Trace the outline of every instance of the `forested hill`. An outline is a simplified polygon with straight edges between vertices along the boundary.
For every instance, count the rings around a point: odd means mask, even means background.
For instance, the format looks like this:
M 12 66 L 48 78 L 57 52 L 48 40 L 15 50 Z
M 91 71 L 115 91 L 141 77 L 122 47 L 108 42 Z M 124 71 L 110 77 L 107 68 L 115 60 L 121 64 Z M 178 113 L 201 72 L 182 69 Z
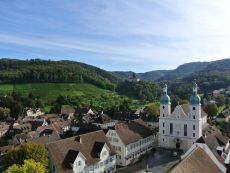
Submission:
M 192 74 L 182 79 L 182 82 L 185 83 L 195 79 L 200 85 L 200 88 L 204 91 L 211 91 L 215 89 L 220 89 L 218 88 L 226 87 L 230 85 L 230 59 L 223 59 L 225 60 L 220 60 L 211 62 L 207 67 L 200 71 Z
M 101 88 L 106 89 L 113 90 L 115 86 L 119 79 L 110 73 L 106 71 L 96 67 L 82 63 L 71 61 L 55 61 L 35 59 L 29 60 L 5 59 L 0 59 L 0 83 L 25 83 L 34 82 L 69 83 L 89 83 L 97 86 Z
M 173 80 L 182 78 L 187 76 L 195 72 L 201 71 L 202 70 L 206 68 L 210 63 L 211 62 L 193 62 L 189 63 L 183 64 L 172 70 L 159 70 L 151 71 L 143 73 L 136 73 L 136 77 L 137 77 L 142 80 L 151 81 L 156 81 L 169 80 Z M 130 71 L 126 72 L 114 71 L 116 72 L 113 72 L 116 76 L 121 78 L 123 79 L 127 79 L 130 77 L 132 77 L 132 73 L 134 73 Z

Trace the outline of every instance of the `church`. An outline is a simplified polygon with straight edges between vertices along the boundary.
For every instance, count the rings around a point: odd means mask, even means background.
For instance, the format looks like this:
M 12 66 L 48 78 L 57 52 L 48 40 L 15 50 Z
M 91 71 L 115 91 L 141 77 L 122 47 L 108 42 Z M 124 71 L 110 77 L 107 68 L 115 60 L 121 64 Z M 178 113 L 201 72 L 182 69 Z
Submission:
M 202 136 L 202 129 L 207 126 L 207 114 L 202 110 L 200 102 L 201 100 L 198 94 L 198 88 L 196 83 L 194 83 L 193 88 L 193 92 L 189 100 L 189 104 L 185 104 L 176 106 L 173 112 L 171 112 L 171 107 L 170 98 L 167 93 L 167 85 L 164 86 L 163 90 L 163 94 L 160 99 L 160 107 L 159 128 L 159 135 L 158 142 L 160 147 L 181 149 L 187 151 L 196 141 L 196 140 Z

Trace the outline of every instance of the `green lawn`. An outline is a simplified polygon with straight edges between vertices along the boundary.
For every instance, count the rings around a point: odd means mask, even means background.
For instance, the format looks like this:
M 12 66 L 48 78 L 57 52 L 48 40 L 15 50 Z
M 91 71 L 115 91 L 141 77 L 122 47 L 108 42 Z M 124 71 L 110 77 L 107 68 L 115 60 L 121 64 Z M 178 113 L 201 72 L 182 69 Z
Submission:
M 29 84 L 0 84 L 0 95 L 3 96 L 8 95 L 14 91 L 15 92 L 19 93 L 24 96 L 28 95 L 30 92 L 48 102 L 56 99 L 58 95 L 69 96 L 74 96 L 95 95 L 99 95 L 103 94 L 110 93 L 110 91 L 101 89 L 96 87 L 96 86 L 89 84 L 82 84 L 52 83 L 31 83 Z

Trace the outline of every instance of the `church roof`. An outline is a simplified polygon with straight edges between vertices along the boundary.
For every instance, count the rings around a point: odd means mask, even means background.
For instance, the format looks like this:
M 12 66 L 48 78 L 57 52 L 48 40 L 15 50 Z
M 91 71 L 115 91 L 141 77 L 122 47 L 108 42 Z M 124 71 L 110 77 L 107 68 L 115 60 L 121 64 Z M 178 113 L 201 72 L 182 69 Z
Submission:
M 181 118 L 188 118 L 189 110 L 189 106 L 191 105 L 187 104 L 182 104 L 184 105 L 180 105 L 176 106 L 176 107 L 172 113 L 171 116 L 172 118 L 176 118 L 176 114 L 177 115 L 179 114 Z M 203 117 L 207 116 L 207 115 L 201 107 L 201 117 Z
M 194 93 L 191 97 L 190 95 L 190 104 L 195 105 L 199 105 L 200 104 L 200 100 L 201 100 L 199 95 L 195 94 Z
M 170 98 L 166 93 L 164 96 L 163 94 L 160 98 L 160 103 L 163 104 L 169 104 L 170 102 Z

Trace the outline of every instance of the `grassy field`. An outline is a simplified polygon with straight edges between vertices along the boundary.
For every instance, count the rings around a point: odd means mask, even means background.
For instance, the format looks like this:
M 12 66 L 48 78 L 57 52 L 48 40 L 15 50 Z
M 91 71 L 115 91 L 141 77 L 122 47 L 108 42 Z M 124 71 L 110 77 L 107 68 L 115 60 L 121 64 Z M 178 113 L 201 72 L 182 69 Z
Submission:
M 24 96 L 27 96 L 30 92 L 46 101 L 51 101 L 56 99 L 58 95 L 69 96 L 74 96 L 95 95 L 99 95 L 108 93 L 112 93 L 110 91 L 104 90 L 96 87 L 96 86 L 89 84 L 82 84 L 52 83 L 32 83 L 30 84 L 1 84 L 0 87 L 0 95 L 3 96 L 8 95 L 14 91 L 15 92 L 19 93 Z

